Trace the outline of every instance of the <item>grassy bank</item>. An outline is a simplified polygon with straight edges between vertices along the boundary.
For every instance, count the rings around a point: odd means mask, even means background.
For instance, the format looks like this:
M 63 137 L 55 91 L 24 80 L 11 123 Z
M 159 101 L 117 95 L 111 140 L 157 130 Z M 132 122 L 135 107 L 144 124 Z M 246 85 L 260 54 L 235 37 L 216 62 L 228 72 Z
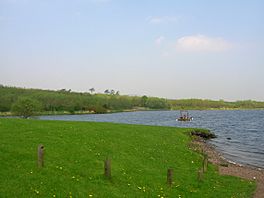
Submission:
M 190 138 L 186 134 L 191 130 L 168 127 L 143 126 L 105 123 L 50 121 L 11 119 L 0 119 L 0 197 L 128 197 L 242 197 L 249 198 L 255 188 L 255 184 L 238 178 L 227 176 L 219 176 L 215 167 L 210 164 L 202 182 L 197 180 L 197 172 L 202 166 L 202 156 L 187 148 Z M 37 147 L 41 142 L 45 147 L 45 164 L 43 170 L 36 167 Z M 112 160 L 112 179 L 108 180 L 103 176 L 104 160 L 109 156 Z M 166 186 L 167 168 L 174 168 L 174 184 L 170 187 Z

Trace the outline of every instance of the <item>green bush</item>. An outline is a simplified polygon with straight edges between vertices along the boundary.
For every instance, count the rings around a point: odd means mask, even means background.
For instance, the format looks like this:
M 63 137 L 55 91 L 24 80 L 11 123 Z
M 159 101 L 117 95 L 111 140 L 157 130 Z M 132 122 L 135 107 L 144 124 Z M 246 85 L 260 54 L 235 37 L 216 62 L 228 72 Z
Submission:
M 18 100 L 12 105 L 12 109 L 11 109 L 14 114 L 22 117 L 23 118 L 27 118 L 34 115 L 41 110 L 41 104 L 36 100 L 30 98 L 22 97 L 23 98 L 18 98 Z

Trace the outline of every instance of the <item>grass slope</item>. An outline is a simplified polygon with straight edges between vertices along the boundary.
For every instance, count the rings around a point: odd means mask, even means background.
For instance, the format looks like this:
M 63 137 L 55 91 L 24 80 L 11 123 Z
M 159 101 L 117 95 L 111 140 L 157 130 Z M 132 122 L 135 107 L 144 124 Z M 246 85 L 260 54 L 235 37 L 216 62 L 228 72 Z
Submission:
M 202 182 L 197 182 L 197 170 L 202 166 L 202 156 L 190 150 L 187 145 L 190 139 L 185 133 L 189 130 L 169 127 L 161 127 L 103 123 L 75 122 L 8 119 L 0 119 L 0 197 L 225 197 L 250 197 L 255 188 L 255 184 L 238 178 L 227 176 L 219 176 L 215 167 L 211 165 Z M 41 169 L 36 168 L 37 147 L 41 142 L 45 147 L 45 167 Z M 112 177 L 110 181 L 103 177 L 103 162 L 108 155 L 112 160 Z M 167 168 L 174 168 L 174 184 L 170 189 L 166 184 Z

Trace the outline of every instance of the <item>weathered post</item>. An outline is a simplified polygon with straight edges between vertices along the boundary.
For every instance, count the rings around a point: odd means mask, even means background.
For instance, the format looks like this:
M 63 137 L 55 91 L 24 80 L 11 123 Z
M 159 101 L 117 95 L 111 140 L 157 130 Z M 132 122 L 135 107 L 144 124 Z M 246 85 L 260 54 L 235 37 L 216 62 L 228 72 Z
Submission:
M 104 163 L 104 175 L 108 178 L 110 179 L 111 177 L 111 160 L 107 158 Z
M 38 167 L 41 168 L 44 166 L 44 147 L 41 143 L 38 147 Z
M 198 176 L 197 174 L 198 178 L 198 181 L 202 181 L 203 179 L 203 170 L 201 169 L 198 170 Z
M 208 158 L 207 154 L 204 154 L 203 165 L 203 172 L 206 172 L 208 167 Z
M 167 184 L 170 186 L 172 186 L 173 180 L 173 169 L 168 169 L 167 172 Z

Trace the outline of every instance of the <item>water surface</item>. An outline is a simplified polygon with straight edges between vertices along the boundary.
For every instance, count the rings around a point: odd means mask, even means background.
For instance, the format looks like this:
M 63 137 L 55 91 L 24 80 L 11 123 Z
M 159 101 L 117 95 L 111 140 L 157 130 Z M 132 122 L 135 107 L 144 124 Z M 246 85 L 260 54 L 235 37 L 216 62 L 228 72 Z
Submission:
M 108 114 L 71 115 L 41 116 L 38 118 L 46 120 L 57 120 L 80 121 L 112 122 L 119 123 L 137 124 L 166 126 L 183 127 L 197 127 L 211 129 L 218 137 L 210 141 L 211 143 L 215 145 L 217 150 L 221 152 L 228 159 L 235 162 L 248 165 L 264 168 L 264 110 L 231 110 L 226 111 L 222 110 L 216 111 L 211 110 L 209 111 L 189 111 L 194 120 L 190 122 L 179 122 L 175 120 L 180 115 L 179 111 L 153 111 L 131 112 Z M 232 138 L 229 140 L 226 138 Z

